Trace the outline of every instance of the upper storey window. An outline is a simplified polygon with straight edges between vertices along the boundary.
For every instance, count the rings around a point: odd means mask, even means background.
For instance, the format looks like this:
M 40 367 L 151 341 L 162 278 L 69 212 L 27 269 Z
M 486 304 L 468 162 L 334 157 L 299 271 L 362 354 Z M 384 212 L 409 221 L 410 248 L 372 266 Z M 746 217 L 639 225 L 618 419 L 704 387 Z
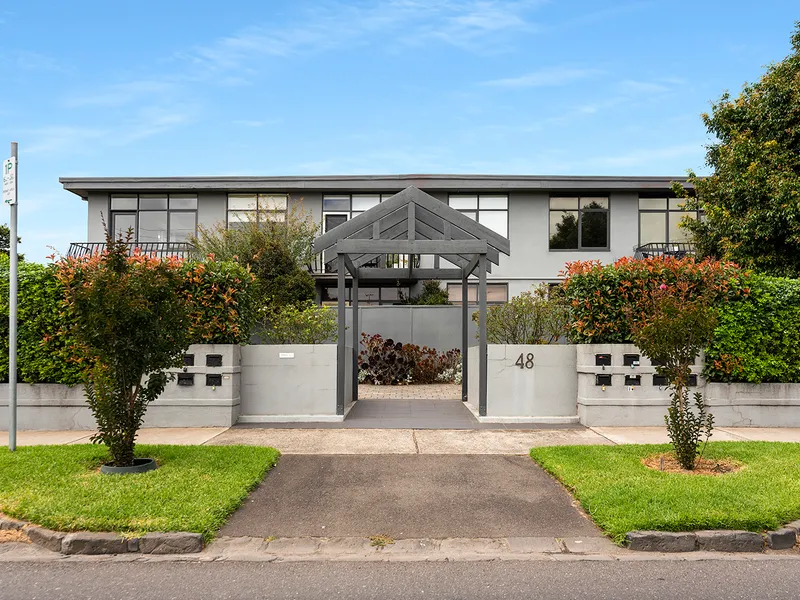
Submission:
M 227 220 L 229 229 L 240 228 L 245 222 L 285 222 L 288 205 L 288 196 L 284 194 L 228 194 L 228 205 Z
M 133 232 L 133 242 L 142 243 L 165 242 L 185 242 L 188 237 L 196 233 L 197 219 L 197 194 L 121 194 L 111 196 L 110 201 L 112 231 L 115 238 L 121 237 L 125 239 L 129 230 Z
M 639 239 L 640 245 L 651 243 L 676 243 L 687 242 L 689 238 L 689 232 L 677 226 L 684 217 L 695 219 L 699 216 L 696 211 L 686 211 L 683 207 L 684 200 L 679 198 L 639 198 Z
M 508 237 L 508 195 L 504 194 L 449 194 L 449 205 L 462 213 L 506 238 Z
M 549 209 L 549 250 L 609 250 L 609 197 L 551 197 Z

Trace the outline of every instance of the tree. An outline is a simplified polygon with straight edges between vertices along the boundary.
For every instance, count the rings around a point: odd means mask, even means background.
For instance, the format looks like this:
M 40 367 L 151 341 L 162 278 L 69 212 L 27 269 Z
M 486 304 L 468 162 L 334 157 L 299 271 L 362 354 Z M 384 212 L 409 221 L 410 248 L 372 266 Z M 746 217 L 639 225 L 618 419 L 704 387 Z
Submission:
M 200 226 L 198 234 L 189 240 L 194 248 L 194 258 L 201 259 L 212 257 L 218 261 L 234 261 L 248 266 L 255 277 L 254 292 L 257 306 L 263 315 L 287 305 L 301 305 L 315 297 L 314 281 L 306 268 L 313 258 L 312 243 L 318 228 L 301 208 L 294 208 L 289 210 L 284 221 L 257 221 L 254 214 L 250 221 L 241 223 L 234 229 L 228 229 L 224 223 L 208 228 Z
M 631 337 L 639 349 L 654 362 L 658 363 L 656 370 L 668 380 L 671 391 L 671 402 L 665 419 L 668 435 L 672 443 L 676 458 L 684 469 L 692 470 L 700 451 L 699 444 L 704 434 L 706 442 L 712 433 L 713 416 L 707 413 L 703 396 L 699 393 L 694 394 L 694 411 L 689 405 L 689 384 L 692 365 L 702 349 L 709 344 L 713 336 L 717 321 L 716 313 L 712 305 L 712 294 L 707 290 L 695 290 L 687 281 L 680 281 L 672 285 L 662 283 L 640 299 L 638 305 L 627 310 L 631 323 Z
M 800 274 L 800 21 L 791 39 L 792 51 L 784 60 L 769 66 L 759 82 L 744 85 L 741 93 L 734 100 L 727 91 L 702 118 L 709 132 L 716 137 L 716 141 L 707 146 L 706 163 L 713 171 L 709 177 L 700 177 L 690 170 L 688 182 L 694 186 L 694 193 L 679 184 L 674 185 L 674 191 L 687 199 L 686 209 L 703 211 L 704 218 L 699 220 L 684 219 L 682 226 L 689 230 L 699 255 L 726 260 L 772 275 L 796 277 Z
M 108 234 L 105 252 L 86 258 L 67 258 L 58 264 L 56 276 L 64 288 L 64 310 L 68 326 L 64 333 L 76 340 L 75 354 L 81 365 L 87 400 L 97 423 L 98 432 L 91 440 L 105 444 L 109 448 L 113 466 L 133 466 L 136 433 L 141 426 L 148 405 L 162 393 L 169 379 L 167 369 L 181 367 L 184 353 L 189 344 L 189 328 L 188 307 L 179 290 L 183 282 L 179 259 L 159 259 L 136 253 L 129 257 L 127 243 Z
M 6 225 L 0 225 L 0 254 L 9 255 L 10 249 L 10 243 L 11 239 L 10 228 Z M 17 237 L 18 242 L 21 242 L 21 238 Z M 22 259 L 22 255 L 19 255 L 19 258 Z

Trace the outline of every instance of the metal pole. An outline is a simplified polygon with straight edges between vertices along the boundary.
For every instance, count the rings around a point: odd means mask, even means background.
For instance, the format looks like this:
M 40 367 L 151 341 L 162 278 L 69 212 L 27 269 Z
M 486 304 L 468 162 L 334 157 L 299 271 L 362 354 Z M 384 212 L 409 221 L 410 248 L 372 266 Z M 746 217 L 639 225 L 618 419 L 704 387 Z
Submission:
M 352 342 L 353 346 L 352 355 L 353 359 L 351 378 L 352 376 L 352 390 L 350 402 L 354 402 L 358 400 L 358 356 L 360 345 L 359 303 L 359 282 L 357 268 L 351 273 L 352 279 L 351 297 L 352 315 Z
M 487 258 L 486 254 L 481 254 L 479 260 L 479 287 L 478 291 L 479 307 L 479 416 L 487 416 L 488 366 L 487 341 Z
M 468 363 L 469 341 L 469 308 L 468 303 L 469 301 L 467 272 L 462 279 L 462 308 L 461 306 L 462 327 L 462 401 L 466 402 L 468 399 Z
M 10 205 L 10 246 L 9 250 L 10 262 L 9 305 L 9 440 L 9 451 L 16 451 L 17 425 L 17 307 L 18 285 L 18 260 L 17 239 L 18 235 L 17 216 L 17 201 Z M 11 157 L 18 160 L 18 142 L 11 142 Z M 15 200 L 18 196 L 18 166 L 15 166 Z
M 345 401 L 346 354 L 345 339 L 346 324 L 345 307 L 345 270 L 344 255 L 337 253 L 337 286 L 338 300 L 337 304 L 338 318 L 337 364 L 337 392 L 336 415 L 344 415 Z

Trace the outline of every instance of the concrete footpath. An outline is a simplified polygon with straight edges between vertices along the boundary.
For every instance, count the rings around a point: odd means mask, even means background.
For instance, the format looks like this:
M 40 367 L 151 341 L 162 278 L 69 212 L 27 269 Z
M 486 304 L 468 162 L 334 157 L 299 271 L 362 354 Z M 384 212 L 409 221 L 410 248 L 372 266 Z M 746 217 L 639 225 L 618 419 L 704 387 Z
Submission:
M 237 427 L 227 428 L 147 428 L 140 430 L 136 442 L 144 444 L 215 445 L 255 445 L 277 447 L 284 455 L 293 454 L 477 454 L 526 455 L 531 447 L 561 445 L 583 445 L 652 444 L 669 442 L 664 427 L 594 427 L 570 426 L 529 430 L 489 429 L 313 429 Z M 800 428 L 725 428 L 714 428 L 713 441 L 776 441 L 800 443 Z M 88 443 L 92 431 L 20 431 L 17 442 L 19 446 Z M 0 446 L 8 446 L 8 436 L 6 431 L 0 431 Z

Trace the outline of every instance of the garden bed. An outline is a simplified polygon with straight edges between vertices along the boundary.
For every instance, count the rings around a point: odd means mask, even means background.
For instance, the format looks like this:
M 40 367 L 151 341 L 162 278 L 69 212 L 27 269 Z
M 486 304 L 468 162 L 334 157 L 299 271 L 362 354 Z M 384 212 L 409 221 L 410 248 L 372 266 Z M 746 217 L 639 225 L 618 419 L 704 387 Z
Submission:
M 280 453 L 272 448 L 237 446 L 222 447 L 151 445 L 136 445 L 137 456 L 157 458 L 159 469 L 138 475 L 112 476 L 99 474 L 99 466 L 109 457 L 106 448 L 98 445 L 20 447 L 14 454 L 0 447 L 0 512 L 50 529 L 62 531 L 105 531 L 136 535 L 152 532 L 180 531 L 199 533 L 208 541 L 278 460 Z
M 800 477 L 797 467 L 800 462 L 800 444 L 769 442 L 717 442 L 708 444 L 704 457 L 717 461 L 730 460 L 745 466 L 738 472 L 713 475 L 672 473 L 651 469 L 643 464 L 644 459 L 672 449 L 666 445 L 576 446 L 534 448 L 529 452 L 532 458 L 569 488 L 598 526 L 618 543 L 624 542 L 626 532 L 638 530 L 670 531 L 674 532 L 713 529 L 725 529 L 755 531 L 773 530 L 800 517 Z

